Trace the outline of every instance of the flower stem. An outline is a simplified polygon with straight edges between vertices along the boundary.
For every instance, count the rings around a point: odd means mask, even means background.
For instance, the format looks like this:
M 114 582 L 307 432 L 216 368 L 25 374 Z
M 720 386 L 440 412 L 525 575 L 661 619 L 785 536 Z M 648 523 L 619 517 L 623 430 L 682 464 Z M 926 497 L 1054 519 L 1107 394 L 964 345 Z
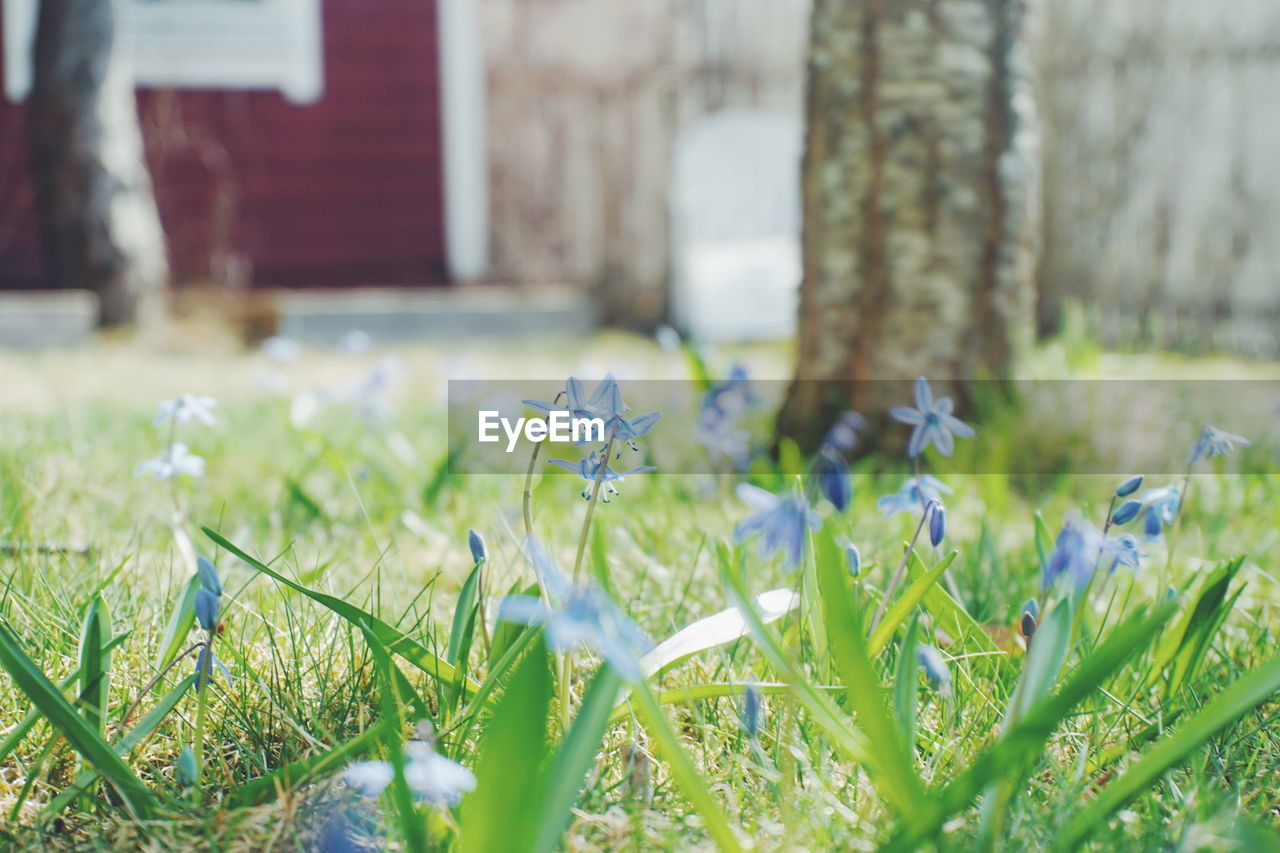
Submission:
M 937 500 L 931 498 L 925 505 L 920 521 L 907 547 L 876 612 L 870 627 L 870 631 L 874 631 L 880 622 L 888 606 L 890 599 L 900 583 L 905 572 L 908 560 Z
M 203 658 L 198 656 L 198 662 L 203 659 L 203 663 L 199 668 L 199 686 L 197 692 L 197 707 L 195 729 L 192 748 L 195 761 L 197 783 L 193 789 L 193 797 L 198 801 L 200 797 L 200 786 L 199 781 L 203 775 L 203 747 L 206 717 L 207 694 L 212 677 L 213 661 L 212 647 L 216 631 L 210 629 L 205 645 Z

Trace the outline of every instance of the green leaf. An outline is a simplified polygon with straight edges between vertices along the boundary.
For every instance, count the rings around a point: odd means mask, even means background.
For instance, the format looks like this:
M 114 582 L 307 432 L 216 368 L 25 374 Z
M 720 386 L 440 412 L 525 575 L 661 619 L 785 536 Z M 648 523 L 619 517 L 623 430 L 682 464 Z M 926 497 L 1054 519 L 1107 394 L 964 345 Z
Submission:
M 203 532 L 213 541 L 249 566 L 321 604 L 352 624 L 369 630 L 389 652 L 402 658 L 445 686 L 452 685 L 458 676 L 453 666 L 395 628 L 361 609 L 335 596 L 309 589 L 277 572 L 231 543 L 211 528 L 203 527 Z M 461 681 L 465 693 L 473 693 L 479 686 L 470 678 Z
M 872 634 L 867 646 L 869 657 L 875 657 L 886 647 L 896 631 L 905 621 L 915 606 L 921 601 L 928 590 L 935 585 L 958 555 L 958 551 L 951 551 L 932 568 L 915 579 L 886 612 L 881 622 Z
M 787 654 L 783 652 L 777 640 L 766 627 L 751 605 L 738 570 L 733 567 L 733 557 L 727 545 L 721 543 L 717 548 L 722 578 L 731 598 L 746 618 L 751 635 L 756 644 L 799 702 L 809 711 L 814 720 L 840 749 L 857 763 L 872 764 L 870 751 L 864 735 L 855 728 L 834 702 L 805 678 Z
M 1075 706 L 1093 694 L 1133 656 L 1144 650 L 1175 611 L 1170 603 L 1148 613 L 1139 612 L 1121 623 L 1078 667 L 1055 695 L 1043 697 L 1002 732 L 994 744 L 982 753 L 929 803 L 910 812 L 898 831 L 881 850 L 886 851 L 914 851 L 936 834 L 950 816 L 969 806 L 977 795 L 997 780 L 1008 780 L 1042 753 L 1044 744 L 1060 723 Z
M 273 801 L 281 794 L 297 788 L 334 770 L 342 767 L 372 750 L 388 735 L 389 726 L 376 725 L 368 728 L 363 732 L 329 749 L 286 764 L 233 790 L 225 801 L 228 808 L 239 808 L 263 804 Z M 398 731 L 389 734 L 400 736 Z
M 2 762 L 43 717 L 39 710 L 31 710 L 23 718 L 5 737 L 0 743 L 0 762 Z M 66 690 L 79 680 L 81 668 L 77 667 L 59 683 L 58 688 L 60 692 Z M 109 652 L 118 646 L 131 635 L 132 631 L 126 631 L 116 636 L 104 647 L 104 651 Z
M 734 831 L 704 780 L 682 746 L 648 684 L 642 682 L 634 687 L 632 694 L 636 710 L 653 740 L 660 756 L 666 760 L 674 780 L 686 798 L 701 816 L 709 834 L 722 851 L 741 851 L 742 847 Z
M 110 748 L 122 758 L 145 741 L 171 713 L 180 700 L 195 683 L 196 675 L 192 674 L 183 679 L 167 694 L 131 729 L 116 743 Z M 90 786 L 100 775 L 96 770 L 90 769 L 78 775 L 73 784 L 61 793 L 46 806 L 44 811 L 46 815 L 56 814 L 65 808 Z
M 1148 685 L 1152 685 L 1168 667 L 1165 697 L 1173 696 L 1187 679 L 1193 676 L 1210 645 L 1213 637 L 1230 611 L 1243 588 L 1239 587 L 1231 597 L 1227 598 L 1230 585 L 1243 565 L 1245 557 L 1241 556 L 1218 567 L 1203 579 L 1193 605 L 1188 608 L 1174 628 L 1158 645 Z
M 499 700 L 479 745 L 475 790 L 468 795 L 462 806 L 460 849 L 465 853 L 504 853 L 509 850 L 530 850 L 537 830 L 539 774 L 548 753 L 548 730 L 552 693 L 552 677 L 545 642 L 540 638 L 531 651 L 524 657 Z
M 588 687 L 582 703 L 570 729 L 551 761 L 545 768 L 535 788 L 539 802 L 533 813 L 537 822 L 532 850 L 538 853 L 549 853 L 559 846 L 570 818 L 571 811 L 581 795 L 585 778 L 595 763 L 597 753 L 610 722 L 610 708 L 622 683 L 611 667 L 605 665 L 600 668 Z
M 935 619 L 934 626 L 951 635 L 960 649 L 979 655 L 977 661 L 990 661 L 1005 656 L 987 633 L 957 601 L 941 586 L 934 584 L 926 588 L 922 598 L 922 606 Z M 926 570 L 917 555 L 913 551 L 908 557 L 908 575 L 914 581 L 923 575 Z
M 101 596 L 95 595 L 87 608 L 81 630 L 78 655 L 79 660 L 81 712 L 87 723 L 101 735 L 105 733 L 105 729 L 110 681 L 110 652 L 104 650 L 111 640 L 111 624 L 109 611 Z
M 919 679 L 917 673 L 916 651 L 918 643 L 919 621 L 917 616 L 911 620 L 900 648 L 894 683 L 894 708 L 905 744 L 914 745 L 916 737 L 916 714 L 918 699 Z
M 1074 850 L 1115 811 L 1156 781 L 1164 773 L 1180 763 L 1216 733 L 1256 707 L 1280 689 L 1280 656 L 1248 673 L 1219 693 L 1195 714 L 1188 718 L 1178 730 L 1160 739 L 1121 775 L 1103 788 L 1095 799 L 1072 817 L 1053 840 L 1053 850 Z
M 863 620 L 853 607 L 853 595 L 848 582 L 848 573 L 838 560 L 822 559 L 817 561 L 822 605 L 832 658 L 847 689 L 847 705 L 854 710 L 858 724 L 866 736 L 866 747 L 869 753 L 868 768 L 883 798 L 901 812 L 916 808 L 925 796 L 924 788 L 915 772 L 912 754 L 884 703 L 885 693 L 878 674 L 872 665 Z M 940 564 L 944 570 L 947 560 Z
M 195 621 L 194 600 L 196 592 L 200 587 L 199 575 L 193 574 L 188 580 L 181 596 L 175 604 L 157 649 L 154 665 L 158 671 L 169 665 L 184 647 Z
M 19 642 L 6 625 L 0 624 L 0 664 L 11 676 L 15 684 L 82 757 L 113 783 L 133 813 L 141 819 L 149 818 L 154 809 L 154 797 L 132 770 L 111 748 L 97 731 L 79 715 L 58 689 L 23 651 Z
M 394 808 L 404 842 L 410 850 L 428 850 L 428 840 L 425 823 L 416 808 L 414 795 L 406 777 L 407 764 L 401 739 L 402 721 L 400 707 L 391 673 L 395 668 L 387 649 L 375 631 L 367 623 L 358 623 L 373 655 L 379 684 L 379 698 L 382 739 L 394 775 L 387 790 Z

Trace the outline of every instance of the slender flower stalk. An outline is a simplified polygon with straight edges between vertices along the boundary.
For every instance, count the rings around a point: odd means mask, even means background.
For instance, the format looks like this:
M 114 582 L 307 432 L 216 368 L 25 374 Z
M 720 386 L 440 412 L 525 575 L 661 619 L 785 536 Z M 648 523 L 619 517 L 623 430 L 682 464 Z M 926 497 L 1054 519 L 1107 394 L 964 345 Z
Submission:
M 931 514 L 933 508 L 941 503 L 935 498 L 930 498 L 925 506 L 916 529 L 908 545 L 884 595 L 871 623 L 870 630 L 874 631 L 883 617 L 889 602 L 901 581 L 905 573 L 908 560 Z

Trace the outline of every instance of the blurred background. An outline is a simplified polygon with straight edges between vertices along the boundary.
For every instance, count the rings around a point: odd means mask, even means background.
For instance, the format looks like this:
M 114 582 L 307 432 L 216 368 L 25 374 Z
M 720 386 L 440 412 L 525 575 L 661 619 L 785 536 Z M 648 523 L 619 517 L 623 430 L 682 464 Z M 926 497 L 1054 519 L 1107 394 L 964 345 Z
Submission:
M 183 313 L 225 318 L 250 345 L 274 334 L 324 344 L 358 327 L 378 341 L 557 332 L 580 335 L 605 325 L 650 332 L 663 323 L 704 340 L 800 340 L 798 370 L 809 377 L 1000 373 L 1027 340 L 1056 333 L 1076 308 L 1101 343 L 1274 358 L 1280 345 L 1280 112 L 1280 5 L 1262 0 L 1029 0 L 890 0 L 886 3 L 778 0 L 0 0 L 0 346 L 43 346 L 84 341 L 97 326 L 146 325 Z M 880 358 L 822 342 L 859 338 L 877 354 L 918 326 L 945 330 L 905 344 L 920 355 Z

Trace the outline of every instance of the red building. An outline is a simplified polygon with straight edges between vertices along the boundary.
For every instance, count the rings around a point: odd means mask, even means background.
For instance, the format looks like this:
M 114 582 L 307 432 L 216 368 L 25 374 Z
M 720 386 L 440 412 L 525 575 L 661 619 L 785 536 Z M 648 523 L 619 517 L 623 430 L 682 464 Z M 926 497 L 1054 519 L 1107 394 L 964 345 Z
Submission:
M 483 90 L 479 58 L 466 49 L 472 14 L 463 0 L 131 0 L 129 25 L 142 131 L 176 285 L 211 281 L 263 286 L 433 285 L 482 273 L 486 246 L 483 144 Z M 0 0 L 4 56 L 0 75 L 0 288 L 40 288 L 43 283 L 28 160 L 23 101 L 30 84 L 30 37 L 39 0 Z M 461 111 L 452 151 L 453 186 L 446 187 L 444 102 Z M 460 35 L 450 68 L 441 68 L 441 27 Z M 456 92 L 447 94 L 441 80 L 448 78 Z

